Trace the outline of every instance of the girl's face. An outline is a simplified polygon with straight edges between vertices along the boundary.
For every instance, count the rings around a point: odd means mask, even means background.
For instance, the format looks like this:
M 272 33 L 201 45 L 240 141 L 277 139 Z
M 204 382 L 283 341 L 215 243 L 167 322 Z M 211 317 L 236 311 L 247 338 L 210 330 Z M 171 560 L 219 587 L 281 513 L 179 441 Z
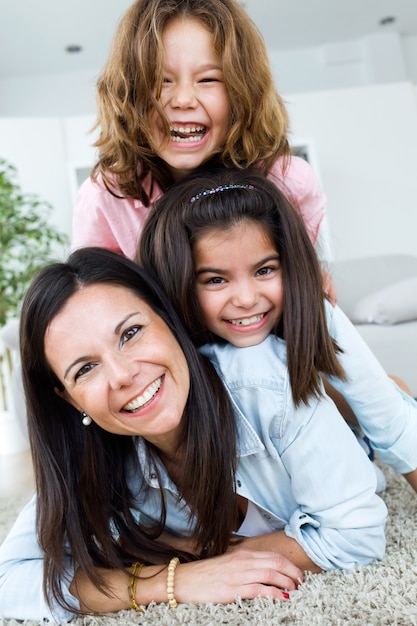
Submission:
M 168 164 L 176 180 L 180 179 L 191 172 L 215 154 L 224 143 L 230 125 L 231 109 L 229 99 L 223 79 L 221 63 L 214 50 L 212 35 L 197 19 L 174 19 L 164 30 L 162 38 L 165 57 L 164 80 L 160 101 L 170 122 L 171 134 L 169 140 L 164 136 L 159 118 L 155 112 L 151 119 L 154 150 Z
M 203 312 L 206 326 L 212 332 L 238 347 L 245 347 L 258 344 L 270 333 L 282 315 L 283 305 L 283 289 L 279 255 L 267 230 L 259 223 L 246 221 L 225 230 L 213 229 L 198 239 L 193 249 L 194 264 L 196 272 L 197 296 Z
M 141 299 L 126 288 L 108 284 L 95 284 L 81 289 L 73 295 L 49 325 L 45 338 L 45 352 L 48 362 L 66 389 L 60 395 L 80 411 L 84 411 L 106 431 L 123 435 L 141 435 L 162 449 L 168 444 L 175 446 L 176 436 L 188 396 L 190 383 L 188 366 L 180 346 L 163 320 Z

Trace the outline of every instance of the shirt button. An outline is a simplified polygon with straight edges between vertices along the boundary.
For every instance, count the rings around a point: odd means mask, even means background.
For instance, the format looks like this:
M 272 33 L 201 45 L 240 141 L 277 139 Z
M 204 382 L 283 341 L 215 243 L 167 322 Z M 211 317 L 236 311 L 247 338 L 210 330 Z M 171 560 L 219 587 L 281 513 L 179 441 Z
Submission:
M 237 480 L 236 483 L 238 487 L 241 487 L 241 481 L 239 480 Z
M 152 479 L 156 479 L 157 477 L 155 473 L 151 473 L 153 474 L 150 474 L 150 478 Z
M 264 518 L 268 520 L 272 519 L 271 518 L 271 516 L 267 514 L 264 514 Z
M 307 515 L 305 514 L 301 514 L 299 517 L 299 519 L 303 519 L 307 517 Z

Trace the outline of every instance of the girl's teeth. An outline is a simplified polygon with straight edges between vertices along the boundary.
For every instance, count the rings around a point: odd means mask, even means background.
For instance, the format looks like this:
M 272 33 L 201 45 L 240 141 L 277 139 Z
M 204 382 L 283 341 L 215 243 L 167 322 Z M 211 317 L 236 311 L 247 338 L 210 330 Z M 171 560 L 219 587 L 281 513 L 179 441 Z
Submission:
M 162 377 L 161 377 L 155 381 L 146 389 L 144 393 L 123 407 L 123 410 L 130 412 L 136 411 L 143 406 L 152 399 L 152 397 L 156 394 L 160 387 L 162 382 Z
M 198 142 L 205 133 L 205 127 L 171 127 L 171 139 L 176 142 Z
M 264 314 L 260 314 L 260 315 L 253 316 L 248 318 L 244 318 L 237 320 L 229 320 L 232 325 L 243 326 L 247 326 L 251 324 L 253 324 L 262 320 L 264 316 Z

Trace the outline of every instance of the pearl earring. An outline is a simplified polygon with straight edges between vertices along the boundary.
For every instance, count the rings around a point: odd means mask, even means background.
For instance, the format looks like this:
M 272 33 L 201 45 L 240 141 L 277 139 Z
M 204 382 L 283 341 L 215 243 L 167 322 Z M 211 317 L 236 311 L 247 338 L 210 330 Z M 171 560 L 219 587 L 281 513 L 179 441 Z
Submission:
M 84 426 L 88 426 L 91 424 L 92 420 L 90 416 L 85 412 L 83 410 L 82 414 L 82 418 L 83 416 L 82 422 Z

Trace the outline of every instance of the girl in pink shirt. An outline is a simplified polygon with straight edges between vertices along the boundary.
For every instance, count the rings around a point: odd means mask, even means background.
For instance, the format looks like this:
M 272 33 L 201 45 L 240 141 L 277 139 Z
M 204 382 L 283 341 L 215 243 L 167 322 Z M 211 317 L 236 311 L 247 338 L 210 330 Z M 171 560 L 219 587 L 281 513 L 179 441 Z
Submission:
M 133 259 L 141 230 L 152 205 L 174 182 L 204 166 L 235 166 L 243 168 L 256 164 L 262 174 L 273 180 L 284 192 L 302 216 L 312 241 L 316 243 L 323 218 L 326 198 L 310 166 L 302 159 L 291 156 L 287 136 L 289 125 L 284 103 L 276 91 L 264 42 L 255 25 L 236 0 L 136 0 L 119 24 L 108 61 L 98 81 L 97 92 L 99 139 L 95 142 L 100 154 L 90 177 L 81 188 L 74 208 L 72 248 L 96 245 L 112 249 Z

